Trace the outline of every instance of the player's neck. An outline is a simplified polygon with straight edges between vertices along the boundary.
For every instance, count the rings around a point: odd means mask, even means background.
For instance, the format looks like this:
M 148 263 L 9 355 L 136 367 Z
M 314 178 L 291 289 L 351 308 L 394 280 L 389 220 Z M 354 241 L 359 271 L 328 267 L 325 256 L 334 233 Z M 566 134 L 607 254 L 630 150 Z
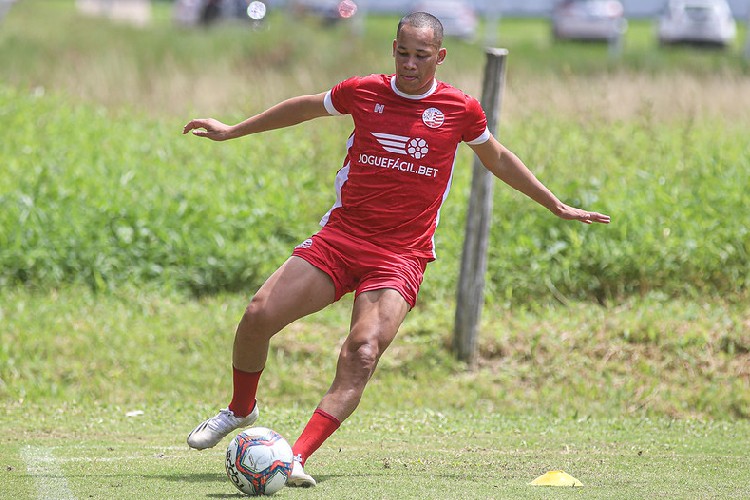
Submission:
M 420 99 L 429 96 L 436 90 L 438 84 L 437 80 L 434 76 L 429 83 L 418 89 L 412 90 L 405 90 L 399 87 L 397 75 L 394 75 L 391 79 L 391 86 L 394 92 L 399 95 L 411 99 Z

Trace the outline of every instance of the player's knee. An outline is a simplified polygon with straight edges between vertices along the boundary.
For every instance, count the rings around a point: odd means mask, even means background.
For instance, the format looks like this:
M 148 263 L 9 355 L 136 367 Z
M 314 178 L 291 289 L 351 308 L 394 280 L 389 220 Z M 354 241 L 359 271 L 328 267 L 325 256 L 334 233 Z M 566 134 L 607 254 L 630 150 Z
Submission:
M 270 331 L 273 320 L 272 316 L 266 306 L 266 300 L 259 296 L 255 296 L 246 307 L 241 321 L 239 330 L 246 332 L 252 332 L 257 333 Z
M 347 351 L 345 354 L 350 362 L 349 365 L 361 375 L 365 379 L 369 379 L 376 367 L 380 357 L 380 351 L 377 343 L 364 341 L 347 345 Z

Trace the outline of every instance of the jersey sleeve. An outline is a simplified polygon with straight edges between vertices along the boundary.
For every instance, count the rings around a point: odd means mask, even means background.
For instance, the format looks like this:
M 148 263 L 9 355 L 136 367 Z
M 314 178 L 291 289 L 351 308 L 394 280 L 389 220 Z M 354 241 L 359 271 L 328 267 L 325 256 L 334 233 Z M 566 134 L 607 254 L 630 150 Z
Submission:
M 353 101 L 354 94 L 359 83 L 360 77 L 352 77 L 339 83 L 326 93 L 324 100 L 324 104 L 326 109 L 330 115 L 336 115 L 351 114 L 350 107 Z
M 467 96 L 466 109 L 466 121 L 462 138 L 463 141 L 473 145 L 481 144 L 489 140 L 491 134 L 487 126 L 487 121 L 486 116 L 479 102 L 471 96 Z

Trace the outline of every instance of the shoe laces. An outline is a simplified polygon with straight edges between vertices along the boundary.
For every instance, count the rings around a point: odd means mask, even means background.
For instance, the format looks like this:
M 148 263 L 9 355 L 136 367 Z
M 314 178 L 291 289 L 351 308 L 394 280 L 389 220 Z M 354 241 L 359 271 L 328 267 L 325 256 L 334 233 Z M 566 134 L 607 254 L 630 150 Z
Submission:
M 207 424 L 207 427 L 216 432 L 225 433 L 234 429 L 237 427 L 237 423 L 240 419 L 234 416 L 233 412 L 227 408 L 228 409 L 223 409 L 214 417 L 210 419 Z

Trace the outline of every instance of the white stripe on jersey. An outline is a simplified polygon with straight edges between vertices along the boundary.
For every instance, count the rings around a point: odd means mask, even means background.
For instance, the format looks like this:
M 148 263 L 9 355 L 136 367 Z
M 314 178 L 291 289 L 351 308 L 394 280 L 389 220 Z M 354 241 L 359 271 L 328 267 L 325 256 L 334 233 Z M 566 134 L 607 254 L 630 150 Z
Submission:
M 406 145 L 410 138 L 403 136 L 385 133 L 373 133 L 371 134 L 376 137 L 378 142 L 383 146 L 384 150 L 395 153 L 406 154 Z
M 386 133 L 376 133 L 374 132 L 371 134 L 379 138 L 386 139 L 392 139 L 400 142 L 405 143 L 409 140 L 409 137 L 405 136 L 398 135 Z
M 435 222 L 435 230 L 439 224 L 440 220 L 441 210 L 448 196 L 451 189 L 454 174 L 455 170 L 455 156 L 454 161 L 451 170 L 451 174 L 442 197 L 441 203 L 437 210 Z M 433 258 L 437 259 L 436 249 L 435 234 L 436 231 L 434 231 L 431 239 L 432 249 L 432 254 Z M 457 153 L 458 149 L 458 144 L 455 152 Z
M 487 141 L 488 141 L 491 135 L 491 134 L 488 128 L 485 128 L 485 131 L 479 136 L 477 138 L 470 141 L 467 141 L 467 144 L 472 145 L 477 145 L 482 144 Z
M 326 94 L 324 98 L 324 105 L 329 114 L 335 116 L 343 114 L 337 110 L 333 104 L 331 96 L 331 91 L 329 90 Z
M 348 163 L 336 174 L 335 182 L 336 200 L 334 204 L 321 219 L 319 224 L 322 227 L 326 225 L 333 211 L 338 208 L 342 207 L 341 194 L 342 187 L 347 181 L 350 168 L 350 163 Z
M 334 204 L 325 215 L 321 218 L 320 225 L 322 227 L 326 225 L 332 212 L 336 209 L 342 207 L 341 194 L 342 187 L 347 181 L 350 168 L 350 164 L 348 161 L 345 166 L 337 173 L 334 184 L 336 195 L 336 200 Z M 352 133 L 347 141 L 346 147 L 347 151 L 350 149 L 354 141 L 354 133 Z

